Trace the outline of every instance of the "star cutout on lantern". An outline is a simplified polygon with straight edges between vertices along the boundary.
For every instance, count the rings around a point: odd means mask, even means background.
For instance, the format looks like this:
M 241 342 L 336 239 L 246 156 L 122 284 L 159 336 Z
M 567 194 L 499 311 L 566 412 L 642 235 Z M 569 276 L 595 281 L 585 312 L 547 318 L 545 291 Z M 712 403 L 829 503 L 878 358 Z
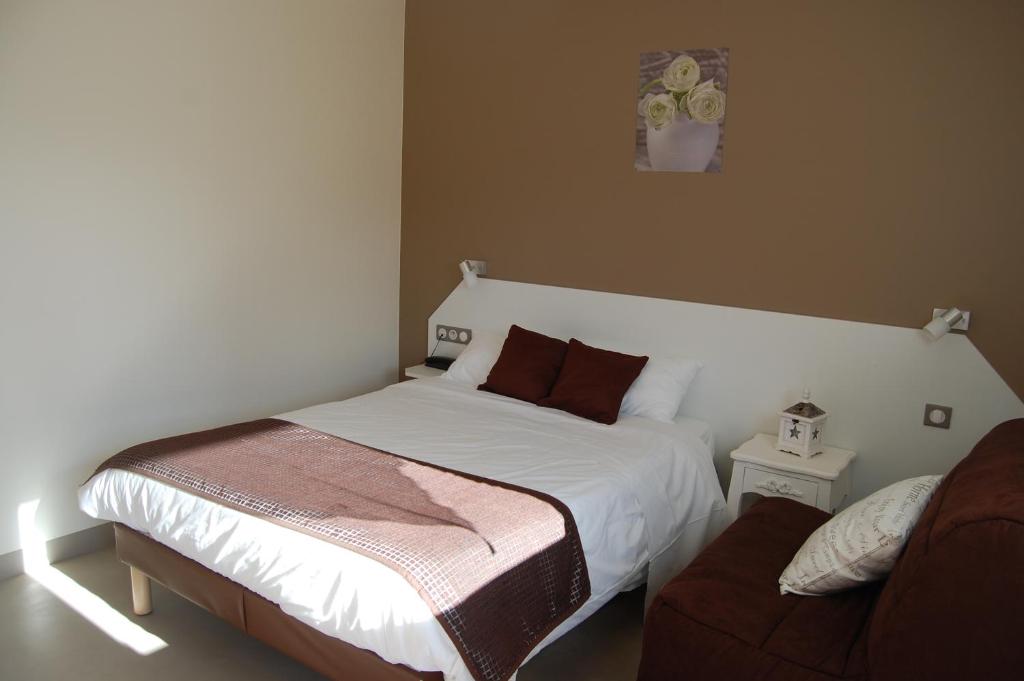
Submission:
M 812 440 L 814 440 L 818 439 L 820 432 L 820 430 L 816 428 L 813 432 L 812 435 Z
M 795 439 L 799 437 L 799 430 L 798 426 L 794 423 L 793 427 L 789 430 L 789 437 Z

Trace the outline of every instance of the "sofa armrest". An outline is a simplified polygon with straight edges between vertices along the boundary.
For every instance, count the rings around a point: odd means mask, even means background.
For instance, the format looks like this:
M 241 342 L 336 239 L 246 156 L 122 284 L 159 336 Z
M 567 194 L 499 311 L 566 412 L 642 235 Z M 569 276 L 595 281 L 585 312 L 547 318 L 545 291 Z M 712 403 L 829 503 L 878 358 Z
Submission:
M 868 646 L 868 664 L 872 681 L 906 681 L 910 679 L 946 680 L 1014 678 L 1024 669 L 1024 648 L 1019 637 L 1024 630 L 1024 525 L 1013 520 L 992 519 L 967 524 L 949 532 L 929 546 L 925 555 L 915 557 L 913 568 L 894 575 L 880 597 L 871 624 Z

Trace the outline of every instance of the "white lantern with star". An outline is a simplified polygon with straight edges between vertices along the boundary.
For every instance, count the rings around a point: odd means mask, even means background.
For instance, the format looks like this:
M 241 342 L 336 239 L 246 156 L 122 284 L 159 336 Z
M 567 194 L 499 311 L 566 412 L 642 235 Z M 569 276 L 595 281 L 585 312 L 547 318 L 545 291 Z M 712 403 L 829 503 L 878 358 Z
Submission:
M 780 421 L 777 445 L 778 450 L 809 458 L 824 451 L 824 434 L 828 413 L 810 402 L 810 392 L 805 389 L 802 401 L 779 413 Z

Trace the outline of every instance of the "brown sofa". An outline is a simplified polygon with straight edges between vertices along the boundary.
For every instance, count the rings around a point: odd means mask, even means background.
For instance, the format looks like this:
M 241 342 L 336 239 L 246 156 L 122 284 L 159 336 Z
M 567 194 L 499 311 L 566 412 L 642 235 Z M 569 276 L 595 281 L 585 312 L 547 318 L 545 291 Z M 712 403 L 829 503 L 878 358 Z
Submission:
M 877 681 L 1001 679 L 1024 678 L 1024 419 L 1004 423 L 989 433 L 943 481 L 922 516 L 888 580 L 827 597 L 780 596 L 777 579 L 807 536 L 830 516 L 814 508 L 785 499 L 767 498 L 753 506 L 657 595 L 646 617 L 639 681 L 743 681 L 858 679 Z

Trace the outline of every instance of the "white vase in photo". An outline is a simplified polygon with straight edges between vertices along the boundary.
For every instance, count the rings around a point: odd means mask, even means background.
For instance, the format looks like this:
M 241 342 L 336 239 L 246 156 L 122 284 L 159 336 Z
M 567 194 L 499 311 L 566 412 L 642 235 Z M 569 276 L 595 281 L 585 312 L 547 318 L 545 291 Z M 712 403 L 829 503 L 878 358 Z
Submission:
M 677 116 L 672 122 L 659 129 L 647 126 L 647 146 L 650 163 L 653 170 L 658 171 L 693 172 L 704 172 L 715 154 L 720 136 L 719 123 L 708 124 L 695 122 L 683 114 Z

